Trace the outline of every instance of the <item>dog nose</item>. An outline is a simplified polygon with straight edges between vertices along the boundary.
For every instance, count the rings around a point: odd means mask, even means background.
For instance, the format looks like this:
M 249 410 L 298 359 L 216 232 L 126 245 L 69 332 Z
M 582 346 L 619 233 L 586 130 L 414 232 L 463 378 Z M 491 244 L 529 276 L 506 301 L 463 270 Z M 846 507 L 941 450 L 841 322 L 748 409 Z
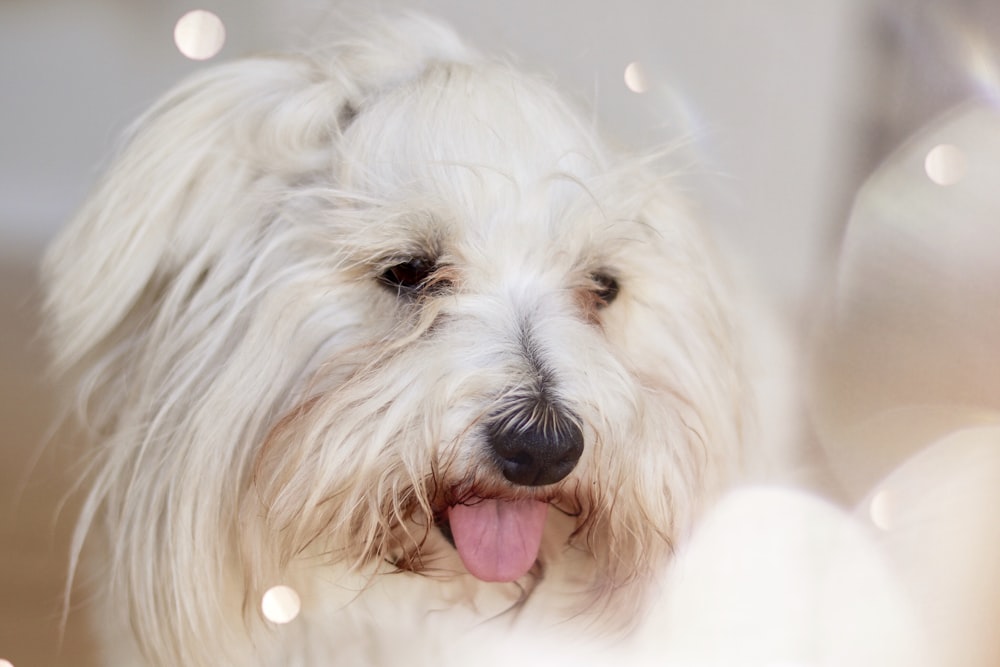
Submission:
M 497 457 L 500 469 L 506 479 L 515 484 L 525 486 L 542 486 L 560 481 L 572 471 L 581 457 L 584 448 L 583 433 L 575 417 L 553 410 L 548 410 L 543 419 L 525 419 L 509 418 L 495 421 L 488 426 L 487 435 L 490 444 Z

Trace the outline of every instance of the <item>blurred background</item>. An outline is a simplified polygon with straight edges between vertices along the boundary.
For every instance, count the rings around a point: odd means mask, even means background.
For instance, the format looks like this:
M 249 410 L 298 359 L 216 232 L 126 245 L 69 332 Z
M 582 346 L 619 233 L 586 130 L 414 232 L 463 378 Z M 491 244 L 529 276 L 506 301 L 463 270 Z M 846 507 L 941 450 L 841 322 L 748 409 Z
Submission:
M 802 336 L 807 372 L 803 382 L 815 450 L 804 485 L 881 530 L 878 538 L 920 583 L 919 604 L 938 609 L 927 622 L 940 629 L 947 610 L 957 610 L 975 634 L 941 637 L 941 656 L 963 645 L 962 661 L 940 664 L 999 665 L 1000 571 L 987 555 L 1000 553 L 1000 501 L 987 490 L 1000 487 L 996 410 L 1000 410 L 1000 125 L 996 113 L 1000 82 L 1000 4 L 992 0 L 723 0 L 701 3 L 678 0 L 569 0 L 322 2 L 315 0 L 0 0 L 0 657 L 19 667 L 94 664 L 85 624 L 73 613 L 63 636 L 58 627 L 69 529 L 73 520 L 76 451 L 48 433 L 54 410 L 39 339 L 36 268 L 42 250 L 80 204 L 128 123 L 181 76 L 217 61 L 301 43 L 361 12 L 415 8 L 448 20 L 469 42 L 552 76 L 581 104 L 594 109 L 597 123 L 627 150 L 639 152 L 674 144 L 706 215 L 753 266 L 767 295 L 784 309 Z M 194 8 L 212 11 L 226 27 L 221 52 L 206 61 L 186 58 L 175 41 L 175 25 Z M 985 491 L 957 498 L 944 518 L 934 518 L 942 502 L 913 469 Z M 949 449 L 932 465 L 919 464 L 926 451 L 974 428 L 973 444 Z M 963 549 L 976 553 L 975 580 L 958 582 L 933 573 L 968 568 Z M 964 547 L 937 561 L 924 548 L 943 541 Z

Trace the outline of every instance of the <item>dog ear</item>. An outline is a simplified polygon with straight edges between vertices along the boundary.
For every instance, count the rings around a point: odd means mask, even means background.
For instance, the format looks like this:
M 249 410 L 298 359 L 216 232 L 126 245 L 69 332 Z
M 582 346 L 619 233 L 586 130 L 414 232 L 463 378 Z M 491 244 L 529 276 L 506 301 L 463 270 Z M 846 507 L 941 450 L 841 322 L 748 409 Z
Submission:
M 268 212 L 254 207 L 254 194 L 309 180 L 311 175 L 333 173 L 337 139 L 371 94 L 415 77 L 434 60 L 464 58 L 465 49 L 448 29 L 416 16 L 371 26 L 366 36 L 308 56 L 255 58 L 203 70 L 179 85 L 136 122 L 124 147 L 99 186 L 47 254 L 43 268 L 56 368 L 69 368 L 97 347 L 115 343 L 107 338 L 148 298 L 197 255 L 203 259 L 252 225 L 260 225 Z
M 336 131 L 336 110 L 344 103 L 346 91 L 321 78 L 308 62 L 289 59 L 253 59 L 204 70 L 178 86 L 137 121 L 125 146 L 94 193 L 47 253 L 43 268 L 47 283 L 47 306 L 59 366 L 71 365 L 104 339 L 126 316 L 151 284 L 169 279 L 178 267 L 213 238 L 225 238 L 224 228 L 250 222 L 239 218 L 240 200 L 265 173 L 298 174 L 319 168 Z

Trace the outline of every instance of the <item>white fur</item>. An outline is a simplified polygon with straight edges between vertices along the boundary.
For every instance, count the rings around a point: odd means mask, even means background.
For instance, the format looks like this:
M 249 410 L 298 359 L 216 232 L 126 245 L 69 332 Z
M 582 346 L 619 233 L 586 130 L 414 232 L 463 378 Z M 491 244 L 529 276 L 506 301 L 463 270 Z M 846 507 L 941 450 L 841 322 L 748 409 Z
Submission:
M 755 456 L 753 392 L 741 369 L 746 349 L 717 260 L 701 229 L 652 161 L 626 160 L 607 149 L 584 120 L 546 82 L 475 54 L 441 26 L 413 17 L 377 26 L 369 36 L 310 54 L 255 58 L 206 69 L 178 86 L 141 118 L 105 179 L 46 257 L 48 308 L 57 367 L 76 378 L 79 415 L 95 444 L 91 488 L 76 534 L 76 554 L 95 535 L 91 572 L 105 604 L 97 613 L 109 665 L 221 665 L 442 664 L 454 637 L 473 628 L 587 631 L 612 640 L 640 619 L 648 588 L 703 509 Z M 555 396 L 581 418 L 586 452 L 570 476 L 552 487 L 522 489 L 503 482 L 487 465 L 479 422 L 527 383 L 526 344 L 553 381 Z M 544 569 L 512 584 L 486 584 L 471 577 L 432 521 L 444 491 L 458 487 L 496 495 L 544 497 L 568 512 L 551 511 L 539 559 Z M 394 260 L 432 253 L 446 269 L 451 290 L 414 301 L 398 297 L 376 279 Z M 271 626 L 258 611 L 262 593 L 277 583 L 291 584 L 303 597 L 302 615 L 288 626 Z M 604 270 L 619 279 L 621 294 L 605 309 L 593 300 L 593 275 Z

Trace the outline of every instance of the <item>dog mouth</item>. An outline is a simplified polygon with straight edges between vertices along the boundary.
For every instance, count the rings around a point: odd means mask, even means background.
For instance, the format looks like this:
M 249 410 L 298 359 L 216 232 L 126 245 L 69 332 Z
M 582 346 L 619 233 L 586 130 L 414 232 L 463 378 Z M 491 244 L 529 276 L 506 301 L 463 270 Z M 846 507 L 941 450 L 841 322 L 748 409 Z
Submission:
M 451 505 L 438 514 L 436 523 L 441 532 L 456 549 L 466 569 L 475 577 L 485 582 L 511 582 L 525 576 L 537 560 L 550 504 L 544 500 L 489 498 L 472 496 L 457 504 Z

